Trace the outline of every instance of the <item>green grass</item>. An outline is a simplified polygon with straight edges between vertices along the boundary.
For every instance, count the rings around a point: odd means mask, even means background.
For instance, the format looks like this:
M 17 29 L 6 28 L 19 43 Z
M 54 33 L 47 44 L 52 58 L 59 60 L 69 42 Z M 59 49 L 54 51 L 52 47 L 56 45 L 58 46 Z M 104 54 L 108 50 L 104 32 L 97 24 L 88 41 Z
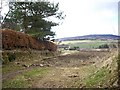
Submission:
M 118 57 L 117 59 L 118 56 L 116 56 L 112 58 L 112 63 L 108 66 L 110 67 L 106 66 L 105 66 L 101 68 L 98 70 L 96 71 L 98 72 L 95 72 L 84 79 L 83 80 L 84 85 L 87 87 L 98 87 L 98 85 L 101 85 L 103 87 L 107 87 L 105 86 L 112 87 L 113 87 L 113 83 L 117 80 L 118 76 L 118 71 L 117 70 L 118 64 L 117 66 L 117 61 Z
M 14 65 L 14 63 L 10 63 L 2 67 L 2 73 L 3 75 L 8 73 L 17 71 L 23 68 L 23 67 L 18 65 Z
M 92 75 L 88 78 L 85 79 L 84 82 L 86 86 L 91 87 L 92 86 L 93 87 L 95 85 L 99 85 L 100 83 L 105 81 L 107 79 L 105 79 L 107 75 L 108 77 L 109 72 L 110 71 L 104 68 L 100 69 L 99 71 Z
M 87 48 L 87 49 L 91 49 L 91 48 L 98 48 L 100 45 L 103 45 L 103 44 L 109 44 L 109 43 L 113 42 L 112 40 L 111 41 L 102 41 L 102 40 L 75 40 L 75 41 L 64 41 L 61 44 L 67 44 L 67 45 L 70 45 L 71 48 L 73 48 L 73 47 L 79 47 L 79 48 Z M 115 41 L 114 42 L 115 42 Z
M 3 81 L 2 85 L 4 85 L 1 87 L 6 88 L 23 88 L 28 87 L 28 83 L 25 78 L 24 76 L 17 76 L 13 79 L 8 80 L 4 81 Z
M 70 47 L 76 47 L 74 46 L 81 48 L 89 48 L 87 49 L 92 48 L 96 48 L 103 43 L 98 43 L 94 42 L 96 43 L 92 43 L 88 42 L 90 43 L 80 43 L 70 44 Z
M 38 51 L 32 50 L 34 51 L 30 50 L 30 52 L 26 51 L 17 51 L 15 52 L 16 58 L 15 60 L 7 63 L 3 64 L 2 69 L 2 73 L 5 74 L 12 72 L 14 72 L 18 70 L 24 69 L 25 68 L 21 65 L 31 66 L 29 65 L 39 62 L 43 59 L 53 57 L 54 56 L 54 52 L 44 51 Z M 4 58 L 7 54 L 5 53 L 10 53 L 14 51 L 5 51 L 4 53 L 3 51 L 3 56 Z M 15 64 L 18 62 L 20 64 Z
M 32 86 L 32 82 L 33 83 L 39 79 L 45 76 L 50 69 L 51 68 L 46 68 L 42 67 L 44 68 L 35 68 L 29 71 L 27 71 L 23 73 L 16 76 L 12 79 L 3 80 L 3 85 L 2 83 L 3 87 L 4 88 L 27 88 Z
M 96 41 L 98 42 L 82 42 L 78 43 L 70 44 L 70 47 L 76 47 L 74 46 L 81 48 L 88 48 L 88 49 L 92 48 L 96 48 L 103 44 L 106 44 L 108 42 L 102 42 Z
M 38 77 L 46 73 L 47 73 L 47 72 L 49 68 L 38 68 L 34 69 L 30 71 L 25 72 L 23 75 L 26 77 L 33 78 Z
M 80 87 L 81 84 L 86 87 L 91 88 L 89 87 L 94 88 L 95 86 L 95 88 L 99 86 L 100 85 L 102 87 L 107 87 L 105 86 L 112 87 L 113 87 L 113 84 L 118 78 L 117 63 L 117 58 L 118 60 L 117 56 L 115 57 L 114 57 L 112 62 L 110 66 L 109 65 L 109 69 L 107 66 L 105 66 L 99 69 L 94 67 L 93 65 L 91 66 L 86 66 L 85 70 L 84 71 L 88 73 L 85 77 L 85 78 L 82 79 L 82 81 L 78 80 L 76 80 L 75 87 Z

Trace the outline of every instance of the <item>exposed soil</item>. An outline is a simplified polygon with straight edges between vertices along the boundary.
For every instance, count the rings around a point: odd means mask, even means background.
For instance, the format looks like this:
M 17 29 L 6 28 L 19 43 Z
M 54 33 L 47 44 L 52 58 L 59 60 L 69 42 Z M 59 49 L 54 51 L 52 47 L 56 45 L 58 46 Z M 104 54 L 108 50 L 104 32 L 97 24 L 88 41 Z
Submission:
M 99 63 L 103 61 L 103 60 L 108 59 L 110 56 L 110 52 L 90 52 L 92 53 L 88 52 L 81 52 L 77 53 L 61 56 L 58 57 L 53 59 L 49 59 L 45 60 L 44 64 L 45 63 L 52 65 L 54 67 L 52 71 L 48 72 L 50 73 L 48 74 L 43 78 L 37 81 L 35 85 L 33 85 L 33 87 L 42 88 L 61 88 L 65 87 L 63 88 L 76 87 L 84 87 L 81 82 L 81 84 L 80 85 L 80 81 L 90 74 L 90 73 L 94 72 L 92 68 L 89 67 L 92 65 L 94 65 L 96 69 L 96 70 L 100 68 L 101 66 L 102 68 L 102 64 Z M 77 82 L 79 79 L 79 85 Z M 90 69 L 85 69 L 88 68 Z
M 66 55 L 63 55 L 48 59 L 42 60 L 42 64 L 44 64 L 47 65 L 45 64 L 55 67 L 80 67 L 82 65 L 89 65 L 94 63 L 98 61 L 96 60 L 98 60 L 108 57 L 108 54 L 111 52 L 79 52 L 75 53 Z
M 33 82 L 32 88 L 59 88 L 76 87 L 84 87 L 80 81 L 86 77 L 91 73 L 95 71 L 89 66 L 95 66 L 93 67 L 97 69 L 96 70 L 102 67 L 107 64 L 109 61 L 107 62 L 106 60 L 110 59 L 111 56 L 114 56 L 114 52 L 110 53 L 112 52 L 75 52 L 77 53 L 68 54 L 64 55 L 56 56 L 52 58 L 50 58 L 44 59 L 36 63 L 34 63 L 30 66 L 25 68 L 25 69 L 15 72 L 12 72 L 8 74 L 3 76 L 3 79 L 13 78 L 15 76 L 21 73 L 25 73 L 23 72 L 27 70 L 32 70 L 30 69 L 37 67 L 43 68 L 41 67 L 48 67 L 52 68 L 47 75 L 42 78 L 38 79 L 38 80 Z M 79 84 L 77 83 L 78 81 L 79 79 Z M 104 61 L 104 65 L 103 64 Z

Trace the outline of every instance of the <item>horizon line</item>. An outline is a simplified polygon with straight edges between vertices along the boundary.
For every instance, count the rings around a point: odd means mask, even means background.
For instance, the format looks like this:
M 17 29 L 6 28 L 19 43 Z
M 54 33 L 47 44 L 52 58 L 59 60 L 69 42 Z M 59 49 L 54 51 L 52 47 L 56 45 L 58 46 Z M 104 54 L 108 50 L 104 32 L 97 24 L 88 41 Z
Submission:
M 118 33 L 118 35 L 114 34 L 87 34 L 85 35 L 79 35 L 81 36 L 94 35 L 109 35 L 120 36 Z M 67 38 L 76 37 L 80 37 L 78 36 L 67 36 L 69 37 L 65 37 L 55 38 L 58 39 Z

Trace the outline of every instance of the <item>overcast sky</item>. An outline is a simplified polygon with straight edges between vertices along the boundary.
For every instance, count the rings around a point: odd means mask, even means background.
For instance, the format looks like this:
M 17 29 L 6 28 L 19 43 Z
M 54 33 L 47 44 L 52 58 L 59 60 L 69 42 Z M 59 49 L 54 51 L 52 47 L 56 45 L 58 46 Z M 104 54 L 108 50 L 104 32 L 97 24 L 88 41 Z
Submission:
M 111 34 L 118 35 L 118 1 L 120 0 L 49 0 L 47 1 L 55 2 L 59 2 L 59 6 L 60 10 L 64 11 L 64 14 L 66 14 L 66 18 L 63 21 L 62 25 L 52 28 L 52 30 L 56 32 L 56 38 L 68 37 L 77 36 L 92 34 Z M 6 10 L 4 11 L 7 11 L 7 7 Z
M 64 21 L 63 20 L 63 24 L 57 27 L 53 28 L 53 29 L 56 33 L 56 37 L 58 38 L 65 37 L 78 36 L 92 34 L 111 34 L 118 35 L 118 1 L 120 0 L 50 0 L 52 1 L 59 2 L 60 6 L 60 10 L 63 10 L 66 15 L 66 17 Z

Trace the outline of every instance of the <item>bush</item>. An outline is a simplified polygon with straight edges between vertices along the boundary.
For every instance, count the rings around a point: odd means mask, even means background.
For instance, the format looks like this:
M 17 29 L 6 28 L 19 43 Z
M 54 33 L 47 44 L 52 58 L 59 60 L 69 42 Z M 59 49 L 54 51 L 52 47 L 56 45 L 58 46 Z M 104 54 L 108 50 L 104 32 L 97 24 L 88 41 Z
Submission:
M 2 55 L 2 64 L 6 64 L 15 60 L 16 58 L 16 54 L 13 52 L 3 52 Z
M 75 46 L 69 49 L 70 50 L 78 50 L 80 48 Z
M 56 44 L 53 43 L 49 41 L 40 41 L 35 39 L 35 38 L 20 32 L 12 31 L 14 30 L 4 29 L 6 30 L 0 30 L 1 31 L 2 31 L 2 46 L 4 50 L 10 50 L 19 49 L 26 50 L 30 49 L 43 50 L 56 51 L 57 49 L 57 48 Z M 11 61 L 11 58 L 10 59 Z
M 16 57 L 14 53 L 13 51 L 13 53 L 9 53 L 8 56 L 8 58 L 9 62 L 10 62 L 14 61 Z
M 104 48 L 109 48 L 109 45 L 108 44 L 105 44 L 101 45 L 98 47 L 99 49 Z

